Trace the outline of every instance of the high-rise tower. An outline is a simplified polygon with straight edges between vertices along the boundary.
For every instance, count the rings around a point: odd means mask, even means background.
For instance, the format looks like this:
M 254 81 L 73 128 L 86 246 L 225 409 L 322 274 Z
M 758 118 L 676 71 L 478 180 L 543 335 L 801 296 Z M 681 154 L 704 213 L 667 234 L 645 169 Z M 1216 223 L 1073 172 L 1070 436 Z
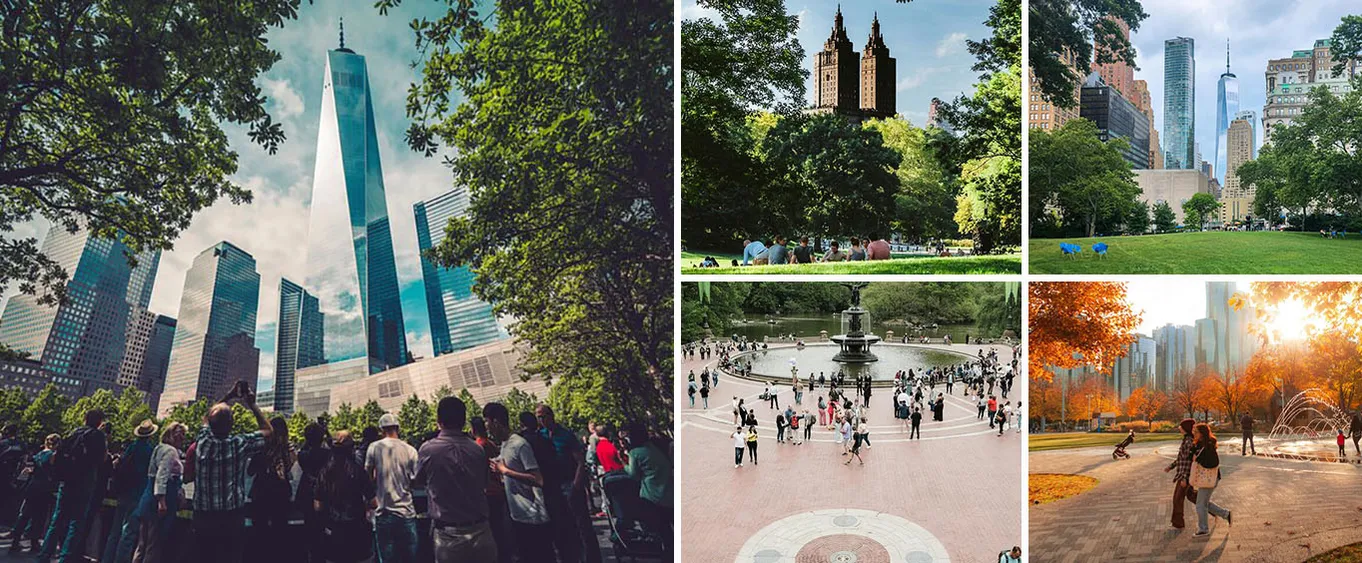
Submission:
M 223 241 L 204 250 L 196 257 L 187 273 L 174 335 L 164 389 L 157 412 L 168 413 L 172 407 L 205 397 L 218 401 L 238 381 L 245 381 L 254 388 L 259 369 L 259 349 L 254 346 L 260 278 L 253 256 L 229 242 Z
M 321 335 L 303 333 L 300 340 L 316 339 L 322 342 L 322 354 L 325 364 L 368 357 L 370 373 L 406 363 L 408 354 L 382 170 L 365 58 L 345 47 L 342 22 L 340 47 L 327 52 L 311 205 L 306 275 L 303 287 L 317 299 L 323 319 Z
M 70 232 L 60 225 L 52 225 L 44 242 L 43 254 L 60 265 L 67 272 L 66 301 L 56 306 L 40 303 L 36 296 L 22 293 L 11 297 L 0 319 L 0 342 L 15 350 L 27 353 L 63 390 L 76 396 L 87 395 L 101 389 L 118 389 L 127 349 L 127 329 L 135 310 L 146 310 L 160 257 L 160 251 L 144 252 L 137 256 L 136 268 L 128 263 L 129 248 L 116 240 L 93 237 L 85 229 Z
M 1227 138 L 1230 122 L 1239 111 L 1239 97 L 1237 77 L 1230 70 L 1229 41 L 1227 38 L 1226 71 L 1219 77 L 1217 95 L 1217 136 L 1214 172 L 1222 185 L 1227 185 L 1227 160 L 1228 142 Z
M 894 116 L 896 103 L 896 60 L 889 56 L 889 50 L 883 41 L 876 12 L 861 61 L 860 106 L 868 117 L 885 118 Z
M 1178 37 L 1165 41 L 1164 113 L 1162 141 L 1165 148 L 1165 169 L 1197 169 L 1200 164 L 1196 155 L 1195 138 L 1195 58 L 1194 39 Z
M 464 215 L 469 205 L 469 195 L 466 188 L 460 187 L 432 199 L 414 204 L 419 249 L 422 253 L 421 263 L 431 328 L 431 336 L 434 354 L 440 355 L 463 350 L 500 339 L 505 336 L 497 323 L 492 307 L 478 298 L 472 291 L 476 275 L 466 266 L 445 268 L 432 262 L 424 256 L 424 252 L 440 244 L 445 239 L 445 228 L 451 218 Z
M 317 299 L 297 284 L 285 278 L 281 278 L 279 311 L 277 335 L 273 405 L 274 412 L 293 413 L 294 406 L 295 373 L 297 369 L 318 365 L 323 362 L 322 352 L 323 316 L 320 312 Z
M 825 42 L 824 49 L 815 55 L 814 72 L 816 97 L 815 108 L 832 110 L 836 112 L 855 112 L 860 108 L 859 77 L 859 59 L 847 34 L 839 4 L 830 36 Z

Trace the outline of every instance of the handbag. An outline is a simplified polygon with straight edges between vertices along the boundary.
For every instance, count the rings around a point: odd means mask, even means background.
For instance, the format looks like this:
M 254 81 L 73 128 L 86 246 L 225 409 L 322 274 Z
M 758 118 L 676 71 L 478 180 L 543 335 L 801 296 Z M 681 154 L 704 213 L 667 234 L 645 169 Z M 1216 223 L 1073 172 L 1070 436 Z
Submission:
M 1218 468 L 1207 468 L 1203 466 L 1198 462 L 1194 461 L 1191 468 L 1191 472 L 1189 482 L 1192 487 L 1197 489 L 1206 488 L 1213 488 L 1217 485 L 1218 477 Z

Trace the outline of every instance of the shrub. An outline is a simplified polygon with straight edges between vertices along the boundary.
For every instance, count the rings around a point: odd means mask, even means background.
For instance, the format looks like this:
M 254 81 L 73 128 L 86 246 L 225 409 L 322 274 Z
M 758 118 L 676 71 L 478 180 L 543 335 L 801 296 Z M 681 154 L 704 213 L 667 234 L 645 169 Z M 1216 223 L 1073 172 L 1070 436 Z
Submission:
M 1150 423 L 1140 420 L 1135 421 L 1123 422 L 1115 425 L 1115 430 L 1121 433 L 1126 433 L 1133 429 L 1137 433 L 1146 433 L 1150 431 Z
M 1168 421 L 1156 421 L 1151 425 L 1150 432 L 1162 433 L 1167 432 L 1172 432 L 1176 430 L 1177 426 L 1174 422 Z

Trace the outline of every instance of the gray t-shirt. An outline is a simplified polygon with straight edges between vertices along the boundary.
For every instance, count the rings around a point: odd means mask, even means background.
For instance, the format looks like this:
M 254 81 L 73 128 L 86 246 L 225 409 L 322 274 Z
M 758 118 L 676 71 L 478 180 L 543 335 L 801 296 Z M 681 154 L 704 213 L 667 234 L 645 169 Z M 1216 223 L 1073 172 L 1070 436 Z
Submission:
M 507 476 L 504 480 L 510 518 L 515 521 L 526 524 L 543 524 L 549 522 L 549 518 L 542 488 Z M 510 469 L 526 474 L 540 468 L 529 443 L 518 434 L 512 434 L 501 447 L 500 458 Z
M 388 514 L 409 519 L 416 517 L 411 491 L 411 483 L 416 473 L 417 465 L 417 451 L 403 440 L 392 438 L 385 438 L 371 444 L 366 453 L 365 470 L 375 474 L 377 507 L 376 514 Z

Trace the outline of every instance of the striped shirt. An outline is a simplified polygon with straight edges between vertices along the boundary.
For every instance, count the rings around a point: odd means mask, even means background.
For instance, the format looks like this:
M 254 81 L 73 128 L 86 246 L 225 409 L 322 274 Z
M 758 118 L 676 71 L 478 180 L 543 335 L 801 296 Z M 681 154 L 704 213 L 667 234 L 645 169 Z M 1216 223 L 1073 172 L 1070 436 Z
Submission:
M 225 511 L 243 508 L 247 499 L 245 481 L 247 465 L 251 456 L 263 450 L 266 442 L 263 434 L 259 431 L 222 438 L 215 437 L 208 426 L 204 424 L 197 436 L 195 479 L 193 506 L 196 511 Z

